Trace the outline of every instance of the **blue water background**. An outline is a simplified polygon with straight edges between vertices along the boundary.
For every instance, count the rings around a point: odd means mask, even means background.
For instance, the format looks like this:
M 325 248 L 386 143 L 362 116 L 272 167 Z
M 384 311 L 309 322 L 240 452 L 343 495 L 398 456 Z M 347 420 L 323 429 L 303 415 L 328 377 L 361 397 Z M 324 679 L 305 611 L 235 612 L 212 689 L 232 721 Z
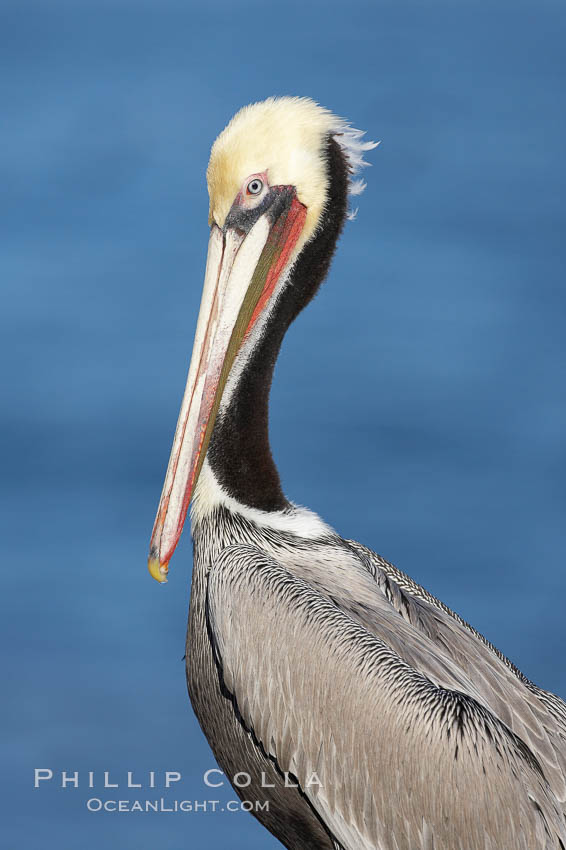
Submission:
M 150 580 L 145 566 L 147 547 L 184 384 L 203 275 L 207 237 L 206 164 L 211 141 L 239 106 L 272 94 L 308 94 L 383 142 L 372 155 L 357 221 L 347 226 L 325 289 L 287 335 L 272 395 L 272 445 L 288 495 L 316 510 L 342 533 L 365 542 L 411 574 L 476 626 L 542 686 L 566 696 L 565 620 L 566 395 L 565 196 L 565 6 L 552 0 L 472 1 L 226 3 L 3 0 L 0 11 L 2 124 L 1 188 L 2 377 L 3 585 L 5 751 L 2 779 L 11 817 L 3 821 L 6 848 L 175 850 L 208 847 L 248 850 L 281 846 L 247 814 L 92 814 L 85 809 L 86 798 L 135 798 L 123 786 L 127 769 L 147 779 L 148 771 L 180 770 L 184 783 L 167 798 L 232 800 L 228 787 L 211 794 L 201 776 L 215 764 L 187 701 L 182 660 L 191 565 L 190 537 L 185 534 L 165 589 Z M 122 783 L 119 793 L 85 787 L 88 769 Z M 80 789 L 56 787 L 62 770 L 82 772 Z M 55 780 L 34 791 L 33 768 L 53 768 Z

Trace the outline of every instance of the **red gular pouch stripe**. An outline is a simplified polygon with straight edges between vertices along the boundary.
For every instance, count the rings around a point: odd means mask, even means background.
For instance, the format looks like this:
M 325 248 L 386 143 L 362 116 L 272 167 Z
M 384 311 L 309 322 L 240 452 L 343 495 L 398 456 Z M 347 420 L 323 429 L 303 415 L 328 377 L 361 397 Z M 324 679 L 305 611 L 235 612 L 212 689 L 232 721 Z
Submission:
M 289 264 L 305 221 L 307 210 L 295 197 L 291 187 L 277 187 L 282 201 L 280 213 L 273 222 L 266 213 L 260 220 L 256 238 L 246 244 L 246 237 L 235 229 L 223 234 L 215 225 L 212 229 L 205 281 L 206 301 L 201 304 L 191 364 L 170 462 L 150 546 L 150 573 L 161 582 L 164 574 L 159 565 L 166 566 L 174 552 L 184 524 L 193 490 L 204 461 L 227 380 L 234 360 L 245 336 L 253 326 L 273 295 L 278 280 Z M 236 314 L 234 300 L 226 295 L 237 262 L 241 302 Z M 231 253 L 226 253 L 229 240 Z
M 172 484 L 177 471 L 180 455 L 180 450 L 174 460 L 173 474 L 170 488 L 161 500 L 158 513 L 156 517 L 151 537 L 152 543 L 159 526 L 163 524 L 169 505 Z M 218 291 L 215 290 L 207 325 L 198 370 L 200 374 L 202 370 L 202 365 L 211 342 L 211 324 L 216 315 L 218 307 Z M 196 388 L 196 381 L 192 388 L 188 409 L 182 427 L 182 435 L 180 441 L 181 447 L 187 425 L 189 411 L 192 404 Z M 185 497 L 179 523 L 179 529 L 182 530 L 188 510 L 189 498 Z M 205 434 L 206 421 L 199 417 L 198 427 L 200 431 L 200 439 L 197 451 L 201 449 Z M 194 468 L 190 477 L 187 488 L 187 494 L 191 492 L 196 469 Z M 168 563 L 175 549 L 176 543 L 161 562 Z M 158 558 L 159 556 L 152 550 L 149 556 Z M 157 545 L 157 554 L 160 547 Z
M 272 227 L 266 243 L 273 252 L 273 259 L 266 276 L 265 283 L 243 338 L 248 335 L 269 300 L 282 273 L 294 249 L 305 222 L 307 212 L 307 208 L 294 197 L 286 211 L 282 212 Z M 168 563 L 172 556 L 186 519 L 195 480 L 200 469 L 198 461 L 193 467 L 186 486 L 175 534 L 175 538 L 161 562 Z M 205 442 L 210 414 L 218 389 L 218 384 L 214 382 L 204 391 L 210 393 L 210 397 L 205 396 L 206 403 L 198 419 L 199 443 L 192 456 L 204 459 L 203 448 Z M 215 292 L 215 303 L 217 297 Z
M 245 336 L 249 334 L 255 323 L 265 307 L 275 288 L 277 282 L 290 257 L 305 223 L 307 208 L 294 196 L 284 221 L 282 216 L 275 225 L 269 237 L 275 244 L 276 259 L 270 268 L 262 291 L 248 325 Z

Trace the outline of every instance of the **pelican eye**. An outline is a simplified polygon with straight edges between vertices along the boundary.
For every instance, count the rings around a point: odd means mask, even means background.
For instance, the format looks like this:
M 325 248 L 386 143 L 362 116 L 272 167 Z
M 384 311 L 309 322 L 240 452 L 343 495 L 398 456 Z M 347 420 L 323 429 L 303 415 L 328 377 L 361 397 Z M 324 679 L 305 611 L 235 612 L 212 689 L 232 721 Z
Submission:
M 263 181 L 258 178 L 254 178 L 248 183 L 247 188 L 247 193 L 251 195 L 256 195 L 260 194 L 263 188 Z

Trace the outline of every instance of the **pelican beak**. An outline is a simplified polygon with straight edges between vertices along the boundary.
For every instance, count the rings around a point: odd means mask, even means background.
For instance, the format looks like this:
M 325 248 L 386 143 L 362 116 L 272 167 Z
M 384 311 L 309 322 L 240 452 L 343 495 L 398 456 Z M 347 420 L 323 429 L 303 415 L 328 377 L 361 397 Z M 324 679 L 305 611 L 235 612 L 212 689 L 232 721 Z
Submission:
M 230 214 L 222 230 L 214 223 L 211 228 L 204 286 L 189 372 L 163 489 L 152 534 L 148 564 L 150 574 L 160 583 L 167 581 L 168 565 L 180 537 L 193 491 L 202 467 L 230 370 L 241 345 L 268 304 L 278 280 L 292 258 L 294 248 L 305 223 L 306 207 L 299 202 L 292 187 L 271 187 L 268 204 L 262 204 L 263 213 L 246 219 Z

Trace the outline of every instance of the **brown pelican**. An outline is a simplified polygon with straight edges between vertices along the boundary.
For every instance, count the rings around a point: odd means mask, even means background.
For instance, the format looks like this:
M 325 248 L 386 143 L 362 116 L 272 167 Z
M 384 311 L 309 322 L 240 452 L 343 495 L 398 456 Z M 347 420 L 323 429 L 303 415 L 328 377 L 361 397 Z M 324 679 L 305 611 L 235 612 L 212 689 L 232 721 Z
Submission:
M 186 652 L 188 691 L 197 716 L 218 762 L 243 799 L 263 803 L 255 815 L 286 847 L 356 850 L 522 850 L 566 848 L 566 703 L 534 685 L 486 639 L 409 577 L 363 545 L 342 538 L 312 512 L 287 501 L 268 443 L 268 397 L 274 364 L 286 329 L 315 293 L 326 274 L 348 210 L 348 196 L 364 188 L 356 175 L 371 144 L 363 141 L 362 133 L 308 99 L 278 98 L 244 107 L 213 144 L 208 170 L 210 239 L 203 294 L 188 379 L 151 543 L 149 572 L 163 583 L 191 501 L 194 560 Z

